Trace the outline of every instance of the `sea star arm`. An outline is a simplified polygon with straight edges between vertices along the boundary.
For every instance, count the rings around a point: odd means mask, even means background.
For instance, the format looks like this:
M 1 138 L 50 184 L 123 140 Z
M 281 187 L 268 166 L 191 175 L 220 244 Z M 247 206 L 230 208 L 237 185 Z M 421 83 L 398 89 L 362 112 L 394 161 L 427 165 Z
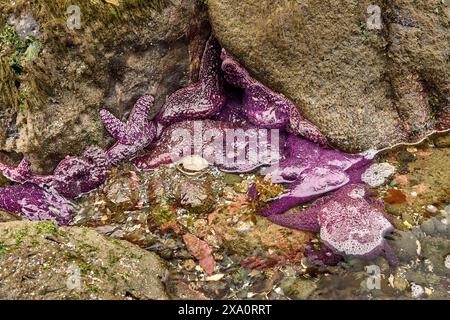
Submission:
M 44 175 L 42 176 L 33 174 L 31 170 L 31 165 L 28 160 L 22 159 L 17 167 L 6 165 L 0 162 L 0 172 L 7 178 L 12 181 L 21 183 L 30 182 L 39 185 L 50 183 L 52 177 Z
M 106 130 L 109 132 L 112 137 L 119 141 L 125 141 L 126 124 L 124 123 L 112 114 L 112 113 L 105 109 L 101 109 L 103 110 L 100 110 L 100 117 Z
M 305 256 L 308 258 L 309 262 L 317 266 L 331 266 L 335 265 L 342 260 L 343 256 L 339 254 L 334 252 L 332 248 L 323 243 L 319 251 L 314 250 L 313 246 L 310 244 L 305 247 Z
M 127 126 L 139 124 L 148 124 L 149 120 L 148 118 L 148 114 L 153 104 L 154 100 L 153 96 L 149 95 L 146 95 L 139 98 L 133 107 L 133 108 L 127 121 Z
M 199 82 L 178 90 L 169 96 L 166 102 L 156 117 L 158 124 L 165 126 L 184 120 L 194 120 L 205 119 L 219 113 L 226 101 L 226 94 L 224 89 L 222 76 L 220 73 L 220 46 L 212 36 L 207 43 L 203 57 L 200 73 Z
M 385 242 L 381 250 L 381 255 L 384 256 L 391 266 L 398 266 L 399 264 L 400 263 L 398 258 L 391 246 L 386 242 Z
M 112 165 L 121 161 L 134 157 L 138 151 L 149 145 L 155 138 L 157 133 L 155 123 L 148 118 L 148 113 L 154 100 L 151 95 L 140 97 L 133 108 L 126 124 L 120 125 L 118 126 L 116 121 L 111 128 L 120 130 L 113 135 L 119 140 L 106 152 L 109 165 Z M 107 126 L 111 118 L 106 118 L 105 126 Z
M 284 195 L 270 203 L 267 209 L 261 211 L 261 215 L 266 216 L 270 216 L 276 214 L 280 214 L 296 206 L 309 201 L 323 194 L 336 190 L 345 185 L 349 182 L 349 178 L 345 172 L 336 168 L 324 166 L 322 167 L 309 168 L 302 173 L 300 179 L 294 182 L 288 186 L 288 192 Z
M 318 222 L 317 212 L 314 210 L 310 210 L 306 209 L 306 210 L 301 211 L 294 214 L 272 215 L 267 218 L 274 223 L 282 226 L 300 230 L 303 231 L 317 232 L 320 230 L 320 226 Z
M 71 205 L 67 200 L 51 190 L 45 190 L 31 183 L 27 183 L 0 188 L 0 208 L 13 213 L 20 214 L 31 220 L 53 220 L 57 222 L 61 225 L 66 225 L 70 223 L 73 215 L 73 211 Z

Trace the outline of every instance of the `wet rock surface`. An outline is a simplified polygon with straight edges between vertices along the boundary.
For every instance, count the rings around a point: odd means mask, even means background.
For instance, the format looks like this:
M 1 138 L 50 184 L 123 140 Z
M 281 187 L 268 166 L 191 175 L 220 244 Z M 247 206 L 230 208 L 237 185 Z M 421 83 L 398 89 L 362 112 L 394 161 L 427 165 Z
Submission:
M 141 249 L 125 241 L 119 241 L 103 237 L 93 230 L 85 228 L 71 227 L 59 228 L 52 222 L 9 222 L 0 224 L 0 294 L 1 299 L 168 299 L 162 282 L 166 272 L 163 261 L 154 254 Z
M 125 118 L 138 97 L 149 93 L 156 96 L 155 113 L 162 105 L 168 95 L 191 81 L 195 81 L 203 48 L 209 33 L 205 10 L 195 0 L 159 1 L 121 1 L 116 3 L 98 2 L 78 4 L 81 15 L 80 28 L 69 29 L 68 25 L 75 22 L 76 11 L 70 11 L 65 1 L 53 1 L 51 5 L 42 0 L 35 0 L 32 6 L 23 0 L 4 5 L 0 17 L 0 62 L 2 86 L 0 92 L 1 129 L 0 134 L 0 151 L 25 153 L 33 164 L 35 170 L 50 171 L 55 164 L 68 154 L 80 154 L 84 148 L 91 145 L 106 146 L 110 141 L 105 134 L 98 115 L 99 109 L 105 107 L 119 118 Z
M 321 129 L 334 145 L 343 150 L 354 151 L 383 146 L 404 139 L 410 134 L 426 130 L 434 125 L 434 115 L 441 113 L 441 120 L 448 114 L 447 91 L 449 72 L 447 64 L 448 52 L 442 44 L 450 41 L 446 29 L 448 4 L 437 0 L 419 4 L 408 1 L 396 0 L 380 5 L 381 29 L 369 29 L 370 16 L 367 11 L 371 1 L 321 1 L 317 0 L 276 2 L 270 1 L 213 0 L 208 2 L 209 13 L 214 31 L 223 47 L 243 63 L 253 76 L 276 91 L 284 94 L 298 106 L 306 117 Z

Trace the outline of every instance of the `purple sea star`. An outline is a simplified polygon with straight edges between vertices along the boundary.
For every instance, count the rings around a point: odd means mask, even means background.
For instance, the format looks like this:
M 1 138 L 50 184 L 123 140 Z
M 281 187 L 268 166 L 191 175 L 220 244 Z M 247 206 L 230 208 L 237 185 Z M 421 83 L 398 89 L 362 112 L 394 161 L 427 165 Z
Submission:
M 127 160 L 135 156 L 137 152 L 149 145 L 156 138 L 156 127 L 153 121 L 148 120 L 148 114 L 154 100 L 154 99 L 151 95 L 140 97 L 134 106 L 126 123 L 124 123 L 118 119 L 108 111 L 104 109 L 100 111 L 100 116 L 105 127 L 108 131 L 117 141 L 107 152 L 107 157 L 110 164 L 111 165 L 123 160 Z
M 73 212 L 70 202 L 56 192 L 51 190 L 47 190 L 31 183 L 26 183 L 0 188 L 0 208 L 13 213 L 21 213 L 27 218 L 31 220 L 54 220 L 61 225 L 66 225 L 70 223 Z
M 307 231 L 320 232 L 320 236 L 323 242 L 337 254 L 353 256 L 370 259 L 379 255 L 384 255 L 391 265 L 397 265 L 398 261 L 392 249 L 383 238 L 386 234 L 393 231 L 393 226 L 385 217 L 383 212 L 369 196 L 369 191 L 364 185 L 353 184 L 344 187 L 329 196 L 324 197 L 318 200 L 309 208 L 294 214 L 272 215 L 268 219 L 277 224 L 291 228 Z
M 214 37 L 210 37 L 206 45 L 200 69 L 199 78 L 199 82 L 187 87 L 181 89 L 170 95 L 156 118 L 157 123 L 164 127 L 178 121 L 204 119 L 208 118 L 219 112 L 226 100 L 226 96 L 220 71 L 220 46 Z
M 293 182 L 287 186 L 287 192 L 269 204 L 268 208 L 261 211 L 262 216 L 270 216 L 274 214 L 280 214 L 296 206 L 314 199 L 323 194 L 336 190 L 349 183 L 355 183 L 360 182 L 360 177 L 366 166 L 370 161 L 362 156 L 347 154 L 331 149 L 326 149 L 319 146 L 296 135 L 289 134 L 286 141 L 286 158 L 280 161 L 279 165 L 268 169 L 263 172 L 271 177 L 272 182 L 276 183 L 285 182 Z
M 250 74 L 232 56 L 222 49 L 222 69 L 224 72 L 224 76 L 228 83 L 236 87 L 244 89 L 244 98 L 243 102 L 247 117 L 250 122 L 259 127 L 268 128 L 286 129 L 293 133 L 301 135 L 312 141 L 323 145 L 327 145 L 327 140 L 317 127 L 303 117 L 294 104 L 281 94 L 274 92 L 250 76 Z
M 154 98 L 147 95 L 139 99 L 133 108 L 127 122 L 122 122 L 105 109 L 100 112 L 101 118 L 107 130 L 117 141 L 107 152 L 97 148 L 88 148 L 81 157 L 67 157 L 60 162 L 52 175 L 41 176 L 32 173 L 30 165 L 24 158 L 17 168 L 0 163 L 0 170 L 7 178 L 21 184 L 0 188 L 0 208 L 24 215 L 31 220 L 54 219 L 60 224 L 69 224 L 73 213 L 69 199 L 73 199 L 100 186 L 105 181 L 107 169 L 121 161 L 132 159 L 142 149 L 149 147 L 149 154 L 134 160 L 135 164 L 142 169 L 152 169 L 162 164 L 172 163 L 187 155 L 198 154 L 224 171 L 247 172 L 266 165 L 272 165 L 264 172 L 269 175 L 274 183 L 288 183 L 287 192 L 261 212 L 272 221 L 290 228 L 319 232 L 325 244 L 318 253 L 310 248 L 305 253 L 310 259 L 328 264 L 335 264 L 342 254 L 368 258 L 382 254 L 393 264 L 397 263 L 396 257 L 383 238 L 384 234 L 391 231 L 393 227 L 385 218 L 378 202 L 368 196 L 368 190 L 361 185 L 354 185 L 361 181 L 361 175 L 370 160 L 362 156 L 345 154 L 335 150 L 321 147 L 327 144 L 327 140 L 317 127 L 303 117 L 298 108 L 284 96 L 271 90 L 256 80 L 232 57 L 221 48 L 213 36 L 208 40 L 203 56 L 198 83 L 179 90 L 172 94 L 153 122 L 148 119 L 148 113 Z M 308 210 L 292 215 L 278 215 L 289 209 L 331 191 L 336 192 L 318 200 Z M 253 185 L 249 190 L 249 196 L 255 201 L 259 197 Z M 228 83 L 236 88 L 225 90 L 221 70 Z
M 137 101 L 126 124 L 121 122 L 106 110 L 101 110 L 101 117 L 107 129 L 118 141 L 106 152 L 99 148 L 93 147 L 87 148 L 81 157 L 66 157 L 56 167 L 52 175 L 41 176 L 32 173 L 30 163 L 24 158 L 16 168 L 0 163 L 0 170 L 8 179 L 22 184 L 0 188 L 0 207 L 8 211 L 22 214 L 32 220 L 55 220 L 60 224 L 69 224 L 73 212 L 68 199 L 73 199 L 95 189 L 103 183 L 106 177 L 106 172 L 111 166 L 119 161 L 131 158 L 138 151 L 151 143 L 156 135 L 156 129 L 154 124 L 148 120 L 147 115 L 154 98 L 150 96 L 144 96 Z

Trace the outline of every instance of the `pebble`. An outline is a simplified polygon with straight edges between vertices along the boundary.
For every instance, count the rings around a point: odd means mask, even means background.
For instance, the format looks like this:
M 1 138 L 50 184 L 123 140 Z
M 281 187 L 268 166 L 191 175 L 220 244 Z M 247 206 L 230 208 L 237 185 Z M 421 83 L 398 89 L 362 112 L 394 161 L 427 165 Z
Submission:
M 189 271 L 193 270 L 196 266 L 196 264 L 194 260 L 190 259 L 184 261 L 183 266 L 187 271 Z
M 447 255 L 445 259 L 445 260 L 444 264 L 447 269 L 450 269 L 450 255 Z
M 213 275 L 206 277 L 206 281 L 217 281 L 221 280 L 224 276 L 224 274 L 217 274 Z
M 433 205 L 428 205 L 427 204 L 426 209 L 429 213 L 436 213 L 438 210 L 438 208 Z
M 413 298 L 419 298 L 423 296 L 425 292 L 424 288 L 422 286 L 412 283 L 411 286 L 411 293 Z

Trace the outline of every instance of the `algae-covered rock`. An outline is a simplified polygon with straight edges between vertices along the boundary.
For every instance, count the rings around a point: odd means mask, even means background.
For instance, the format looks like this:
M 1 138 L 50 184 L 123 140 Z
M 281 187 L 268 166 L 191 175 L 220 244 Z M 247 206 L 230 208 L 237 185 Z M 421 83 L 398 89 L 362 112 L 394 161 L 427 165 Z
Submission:
M 295 102 L 307 118 L 319 127 L 330 139 L 335 146 L 349 151 L 353 151 L 392 144 L 410 134 L 422 131 L 433 125 L 435 114 L 448 114 L 447 91 L 449 75 L 447 45 L 450 41 L 448 30 L 448 3 L 438 0 L 417 2 L 405 0 L 397 0 L 374 3 L 368 0 L 315 0 L 297 1 L 209 0 L 208 4 L 212 27 L 221 44 L 251 71 L 253 76 L 271 88 L 284 94 Z M 381 18 L 380 29 L 371 27 L 378 10 Z
M 0 151 L 26 153 L 36 169 L 47 172 L 60 159 L 69 154 L 79 154 L 84 147 L 92 145 L 106 146 L 109 142 L 99 118 L 99 109 L 105 107 L 121 118 L 125 118 L 137 98 L 146 93 L 156 96 L 155 113 L 170 93 L 194 80 L 198 70 L 200 56 L 209 31 L 203 7 L 195 0 L 168 1 L 164 0 L 119 0 L 116 4 L 105 1 L 84 1 L 77 4 L 64 0 L 46 1 L 42 0 L 20 1 L 2 3 L 0 19 Z
M 166 269 L 159 257 L 125 241 L 121 241 L 105 238 L 91 229 L 75 227 L 58 228 L 53 222 L 19 222 L 0 223 L 0 242 L 1 246 L 0 257 L 0 299 L 167 299 L 162 281 L 166 273 Z

